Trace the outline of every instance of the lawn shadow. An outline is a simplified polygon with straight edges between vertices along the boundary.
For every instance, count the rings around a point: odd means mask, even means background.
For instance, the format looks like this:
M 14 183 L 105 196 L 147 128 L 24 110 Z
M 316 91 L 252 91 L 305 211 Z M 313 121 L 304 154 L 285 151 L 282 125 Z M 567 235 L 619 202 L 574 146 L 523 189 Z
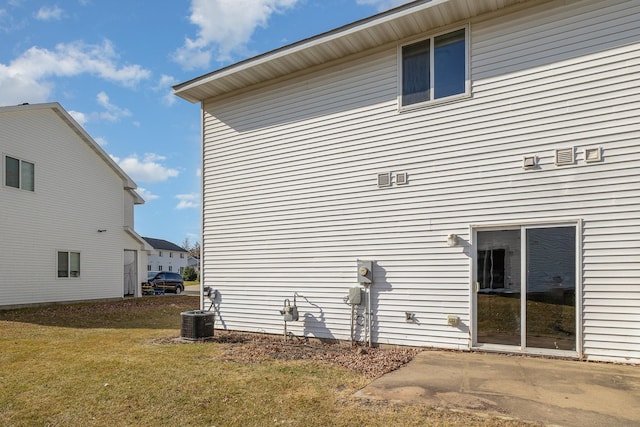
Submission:
M 167 295 L 163 296 L 152 296 L 136 298 L 126 298 L 122 300 L 103 302 L 89 302 L 28 307 L 8 310 L 0 310 L 0 321 L 8 321 L 50 326 L 74 328 L 134 329 L 175 329 L 179 335 L 181 324 L 180 312 L 199 309 L 199 298 L 187 295 Z

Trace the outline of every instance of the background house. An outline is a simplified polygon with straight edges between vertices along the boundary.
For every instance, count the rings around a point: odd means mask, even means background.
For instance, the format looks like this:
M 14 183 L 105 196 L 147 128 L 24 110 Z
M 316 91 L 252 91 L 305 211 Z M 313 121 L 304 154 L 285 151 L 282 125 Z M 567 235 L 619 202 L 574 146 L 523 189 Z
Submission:
M 189 256 L 188 259 L 187 264 L 192 267 L 198 276 L 200 275 L 200 259 L 197 258 L 192 256 Z
M 640 2 L 611 0 L 444 0 L 418 1 L 213 72 L 173 87 L 177 96 L 202 105 L 203 132 L 203 197 L 202 282 L 220 296 L 217 324 L 229 329 L 283 333 L 283 301 L 296 298 L 301 320 L 288 323 L 288 331 L 298 335 L 466 350 L 479 349 L 640 363 L 640 256 L 638 245 L 640 238 Z M 370 280 L 359 273 L 373 270 Z
M 38 303 L 121 298 L 125 295 L 140 295 L 140 283 L 145 277 L 146 251 L 151 249 L 134 230 L 134 206 L 145 202 L 135 191 L 136 185 L 66 111 L 57 103 L 0 107 L 0 151 L 1 155 L 0 218 L 0 273 L 1 308 Z
M 169 271 L 176 272 L 182 275 L 184 269 L 188 264 L 188 251 L 181 247 L 173 243 L 166 240 L 147 237 L 143 237 L 154 250 L 148 255 L 147 266 L 147 271 Z

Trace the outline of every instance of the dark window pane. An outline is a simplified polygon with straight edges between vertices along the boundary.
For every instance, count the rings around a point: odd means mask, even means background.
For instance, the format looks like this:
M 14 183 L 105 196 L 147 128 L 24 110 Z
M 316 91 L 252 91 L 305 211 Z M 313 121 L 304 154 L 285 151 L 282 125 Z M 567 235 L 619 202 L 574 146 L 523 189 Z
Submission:
M 430 40 L 417 43 L 403 47 L 403 62 L 402 66 L 403 70 L 403 82 L 402 105 L 408 105 L 429 100 L 430 98 Z
M 68 277 L 68 272 L 69 268 L 68 261 L 68 252 L 58 252 L 58 277 Z
M 463 93 L 465 92 L 465 29 L 457 31 L 434 38 L 434 95 L 436 99 Z
M 18 188 L 20 187 L 20 161 L 17 159 L 6 156 L 6 162 L 5 172 L 6 170 L 5 183 L 6 185 L 11 187 Z

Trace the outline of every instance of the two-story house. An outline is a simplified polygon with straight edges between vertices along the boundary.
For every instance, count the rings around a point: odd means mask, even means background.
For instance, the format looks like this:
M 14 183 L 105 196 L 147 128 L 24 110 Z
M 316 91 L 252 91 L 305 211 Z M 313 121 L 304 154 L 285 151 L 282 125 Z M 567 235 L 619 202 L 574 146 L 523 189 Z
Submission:
M 115 299 L 128 295 L 140 296 L 140 284 L 145 278 L 146 254 L 151 248 L 134 230 L 134 206 L 145 202 L 136 192 L 136 184 L 58 103 L 0 107 L 0 308 L 58 302 Z
M 283 301 L 297 302 L 300 320 L 287 323 L 287 330 L 295 335 L 452 349 L 500 351 L 640 363 L 640 2 L 617 0 L 434 0 L 415 2 L 217 70 L 173 87 L 178 96 L 201 105 L 203 129 L 203 221 L 201 281 L 220 297 L 218 314 L 227 329 L 283 333 Z M 203 294 L 203 308 L 211 305 Z
M 147 265 L 147 271 L 165 271 L 176 272 L 182 275 L 184 269 L 188 264 L 188 251 L 181 247 L 167 240 L 147 237 L 143 237 L 146 242 L 154 249 L 148 256 Z

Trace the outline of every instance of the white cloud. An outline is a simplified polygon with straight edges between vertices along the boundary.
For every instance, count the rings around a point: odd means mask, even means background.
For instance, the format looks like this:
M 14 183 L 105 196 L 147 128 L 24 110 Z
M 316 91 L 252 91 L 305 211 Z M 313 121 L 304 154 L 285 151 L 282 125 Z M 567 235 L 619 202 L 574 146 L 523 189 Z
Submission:
M 170 106 L 174 104 L 176 100 L 176 96 L 173 94 L 172 86 L 178 83 L 178 80 L 172 76 L 162 74 L 157 85 L 154 89 L 155 91 L 159 91 L 164 93 L 161 99 L 163 104 L 167 106 Z
M 376 7 L 377 10 L 381 12 L 382 11 L 388 10 L 401 5 L 411 2 L 413 0 L 356 0 L 357 4 L 362 5 L 370 5 Z
M 178 170 L 166 167 L 161 163 L 167 158 L 154 153 L 146 153 L 141 160 L 135 153 L 123 159 L 111 156 L 116 163 L 135 181 L 149 183 L 163 182 L 170 178 L 176 177 L 180 174 Z
M 63 10 L 57 6 L 48 7 L 46 6 L 42 6 L 35 15 L 35 18 L 42 21 L 61 20 L 62 16 Z
M 176 209 L 181 209 L 198 208 L 200 205 L 200 195 L 197 193 L 193 193 L 189 194 L 179 194 L 175 196 L 180 202 L 176 205 Z
M 100 91 L 97 95 L 96 99 L 98 104 L 107 110 L 96 114 L 98 118 L 112 122 L 116 122 L 125 117 L 129 117 L 132 115 L 130 111 L 126 109 L 118 107 L 110 102 L 109 96 L 104 91 Z
M 82 126 L 83 126 L 88 122 L 88 118 L 86 114 L 79 112 L 71 110 L 72 111 L 68 111 L 71 116 Z
M 138 65 L 118 65 L 118 56 L 111 42 L 106 39 L 101 45 L 91 45 L 81 42 L 63 43 L 59 44 L 52 50 L 41 48 L 34 46 L 23 53 L 8 64 L 0 64 L 0 105 L 9 105 L 27 102 L 34 103 L 47 101 L 51 95 L 55 87 L 51 79 L 55 77 L 71 77 L 83 74 L 89 74 L 105 80 L 112 81 L 127 87 L 132 87 L 141 81 L 150 77 L 151 72 Z
M 257 27 L 266 27 L 269 19 L 273 13 L 283 13 L 286 9 L 294 6 L 299 0 L 191 0 L 191 9 L 190 22 L 198 27 L 196 39 L 186 38 L 183 47 L 174 52 L 174 60 L 187 69 L 207 67 L 213 56 L 218 62 L 230 61 L 233 53 L 246 53 L 246 46 Z
M 139 186 L 136 190 L 144 200 L 148 202 L 159 198 L 160 196 L 153 194 L 148 190 L 144 188 L 140 187 Z

